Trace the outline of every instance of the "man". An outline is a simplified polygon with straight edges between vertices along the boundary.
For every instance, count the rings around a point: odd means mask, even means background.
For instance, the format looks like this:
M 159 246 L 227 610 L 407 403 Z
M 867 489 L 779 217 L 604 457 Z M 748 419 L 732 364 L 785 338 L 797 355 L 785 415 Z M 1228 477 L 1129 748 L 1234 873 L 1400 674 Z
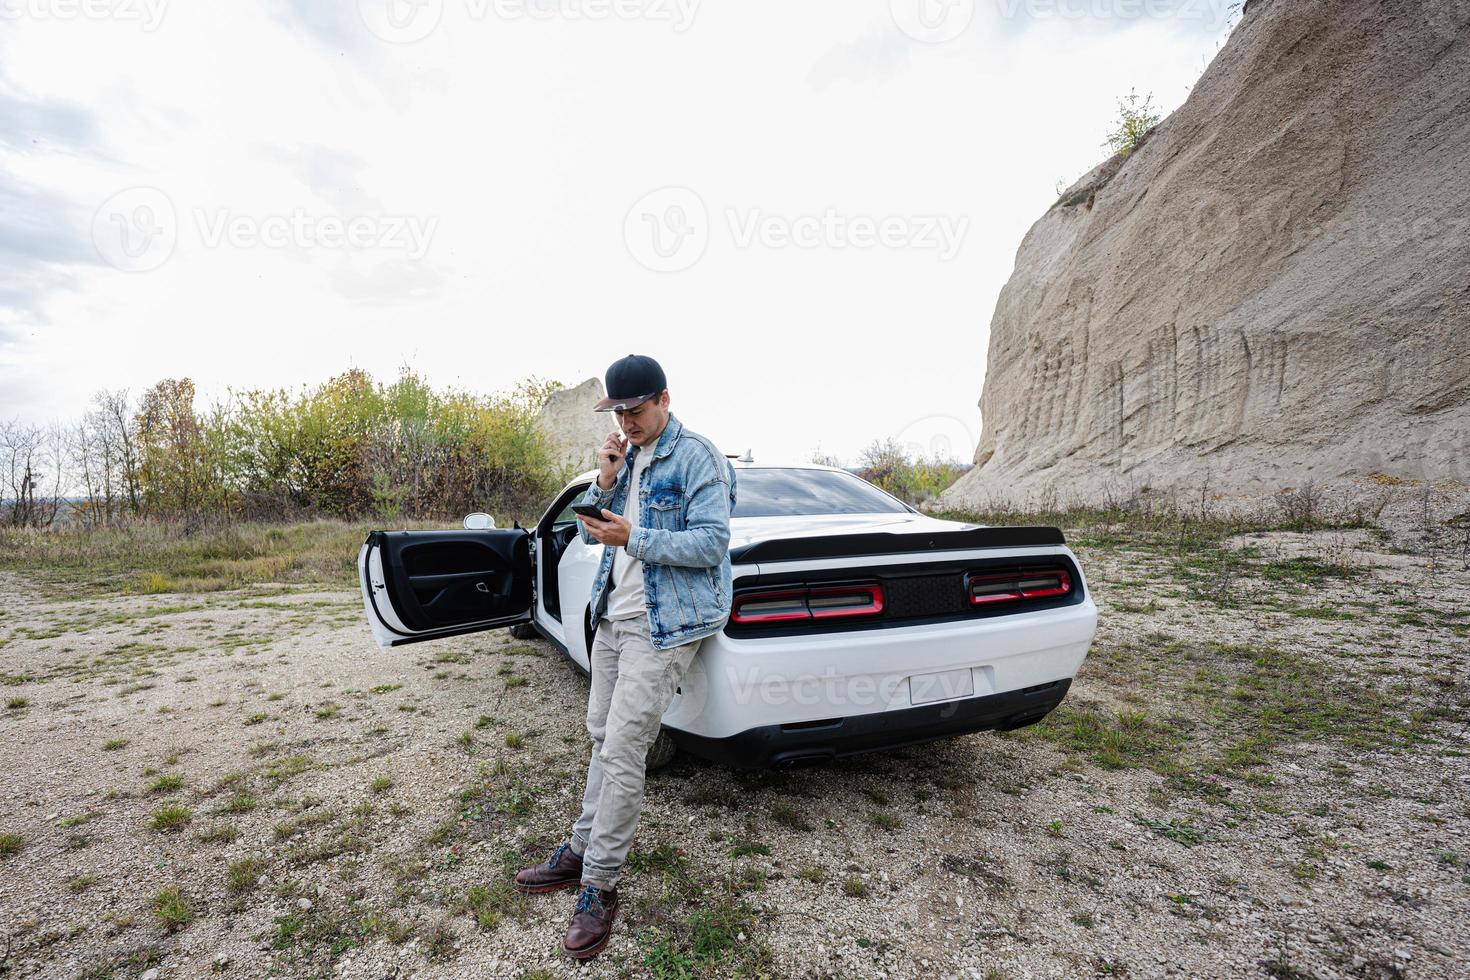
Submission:
M 591 625 L 596 632 L 590 653 L 591 690 L 585 724 L 593 743 L 582 807 L 568 841 L 561 843 L 545 863 L 519 871 L 514 881 L 519 892 L 534 893 L 582 885 L 562 949 L 577 960 L 593 957 L 606 945 L 618 907 L 617 883 L 637 826 L 646 781 L 646 756 L 660 729 L 660 722 L 704 637 L 721 629 L 730 614 L 729 518 L 736 499 L 735 470 L 709 439 L 688 429 L 669 411 L 670 398 L 663 370 L 652 357 L 629 354 L 607 368 L 605 397 L 593 408 L 616 413 L 622 432 L 612 431 L 598 451 L 599 478 L 578 501 L 599 508 L 603 520 L 581 517 L 579 532 L 586 543 L 605 545 L 591 595 Z

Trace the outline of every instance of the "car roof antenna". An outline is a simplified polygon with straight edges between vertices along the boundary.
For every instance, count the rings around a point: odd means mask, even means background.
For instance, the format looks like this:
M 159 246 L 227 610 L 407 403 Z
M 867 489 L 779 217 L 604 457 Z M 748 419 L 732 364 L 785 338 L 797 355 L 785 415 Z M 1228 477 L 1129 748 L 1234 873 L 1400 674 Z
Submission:
M 749 463 L 754 461 L 750 448 L 748 448 L 743 456 L 739 457 L 739 461 Z

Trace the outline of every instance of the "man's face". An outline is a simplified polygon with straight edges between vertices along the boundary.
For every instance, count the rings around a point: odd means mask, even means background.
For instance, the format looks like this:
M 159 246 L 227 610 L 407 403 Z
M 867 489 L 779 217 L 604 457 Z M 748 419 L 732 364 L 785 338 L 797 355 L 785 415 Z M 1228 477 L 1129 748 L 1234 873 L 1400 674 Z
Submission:
M 625 436 L 633 443 L 643 448 L 653 444 L 661 433 L 668 418 L 669 393 L 666 389 L 659 395 L 627 410 L 614 412 Z

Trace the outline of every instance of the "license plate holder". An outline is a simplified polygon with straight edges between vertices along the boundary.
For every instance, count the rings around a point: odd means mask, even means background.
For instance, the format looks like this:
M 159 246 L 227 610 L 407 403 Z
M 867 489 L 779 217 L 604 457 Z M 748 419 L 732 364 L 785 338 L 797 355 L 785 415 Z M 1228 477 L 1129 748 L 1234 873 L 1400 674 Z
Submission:
M 909 676 L 910 704 L 917 705 L 963 697 L 973 696 L 975 692 L 973 675 L 970 666 L 956 669 Z

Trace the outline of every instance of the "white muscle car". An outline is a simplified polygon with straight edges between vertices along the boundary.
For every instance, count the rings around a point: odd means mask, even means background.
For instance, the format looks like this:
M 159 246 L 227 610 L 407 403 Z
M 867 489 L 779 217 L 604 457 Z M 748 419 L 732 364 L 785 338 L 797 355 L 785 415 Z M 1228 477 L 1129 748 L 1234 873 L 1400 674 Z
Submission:
M 989 527 L 929 517 L 846 470 L 818 465 L 765 465 L 734 459 L 737 504 L 731 520 L 732 611 L 722 630 L 705 638 L 667 713 L 649 765 L 666 762 L 675 746 L 702 758 L 743 768 L 803 764 L 989 729 L 1011 730 L 1038 721 L 1061 702 L 1093 639 L 1097 613 L 1078 562 L 1056 527 Z M 358 556 L 366 615 L 378 644 L 388 647 L 510 626 L 517 636 L 538 634 L 559 648 L 584 674 L 588 671 L 590 592 L 602 546 L 582 542 L 571 506 L 598 474 L 592 469 L 566 485 L 534 528 L 496 528 L 486 515 L 471 515 L 464 530 L 374 531 Z

